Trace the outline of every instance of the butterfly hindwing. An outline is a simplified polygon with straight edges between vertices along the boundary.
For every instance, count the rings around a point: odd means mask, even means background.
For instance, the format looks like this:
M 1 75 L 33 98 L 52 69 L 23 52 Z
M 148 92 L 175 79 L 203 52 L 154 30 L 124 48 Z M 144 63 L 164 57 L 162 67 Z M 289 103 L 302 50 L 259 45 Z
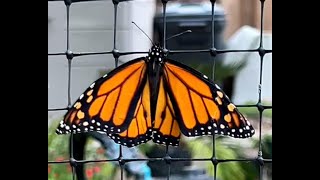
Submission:
M 168 84 L 173 100 L 176 104 L 177 113 L 176 116 L 182 133 L 187 136 L 193 136 L 210 135 L 214 133 L 217 134 L 227 135 L 238 138 L 242 138 L 251 137 L 254 133 L 252 125 L 244 117 L 221 89 L 204 75 L 197 71 L 181 63 L 167 59 L 163 67 L 163 72 Z
M 75 133 L 79 133 L 91 131 L 100 131 L 106 133 L 112 133 L 114 132 L 119 133 L 124 131 L 127 129 L 133 118 L 140 95 L 146 83 L 147 74 L 144 58 L 138 58 L 122 65 L 100 78 L 88 87 L 85 92 L 84 92 L 67 112 L 56 131 L 58 134 Z
M 174 103 L 171 99 L 169 94 L 167 90 L 167 84 L 165 84 L 165 78 L 163 75 L 160 79 L 159 84 L 159 88 L 156 109 L 155 118 L 153 126 L 153 141 L 158 144 L 177 146 L 179 145 L 180 136 L 181 134 L 178 122 L 177 123 L 176 110 L 174 107 Z
M 121 133 L 112 134 L 108 134 L 116 143 L 130 147 L 138 145 L 142 143 L 146 143 L 148 141 L 152 138 L 152 128 L 150 102 L 150 93 L 149 80 L 147 79 L 145 84 L 141 93 L 139 93 L 139 99 L 132 119 L 127 129 Z

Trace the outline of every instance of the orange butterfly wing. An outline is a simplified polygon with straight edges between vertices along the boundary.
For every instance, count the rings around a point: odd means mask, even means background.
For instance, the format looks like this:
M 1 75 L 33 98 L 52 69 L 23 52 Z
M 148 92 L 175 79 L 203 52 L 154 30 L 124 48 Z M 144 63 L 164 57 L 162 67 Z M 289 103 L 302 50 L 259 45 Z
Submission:
M 187 136 L 198 136 L 216 134 L 228 135 L 237 138 L 242 138 L 251 137 L 255 132 L 251 124 L 238 110 L 223 91 L 216 84 L 209 80 L 206 76 L 195 70 L 181 63 L 171 60 L 166 60 L 166 61 L 163 67 L 163 75 L 168 86 L 167 90 L 170 97 L 178 124 L 182 133 Z
M 153 128 L 153 142 L 157 143 L 158 144 L 163 144 L 167 145 L 178 146 L 180 138 L 181 133 L 180 130 L 176 115 L 177 114 L 167 90 L 167 86 L 166 81 L 164 76 L 162 76 L 159 83 L 159 89 L 156 108 L 155 118 Z
M 89 87 L 86 90 L 78 99 L 68 111 L 59 125 L 56 131 L 57 134 L 78 133 L 93 131 L 98 131 L 106 133 L 120 133 L 126 130 L 134 118 L 137 112 L 136 110 L 137 105 L 140 100 L 139 94 L 144 90 L 147 83 L 147 67 L 144 58 L 139 58 L 126 63 L 111 71 L 109 74 L 102 77 L 97 80 Z M 150 107 L 147 105 L 144 111 L 150 111 Z
M 151 120 L 150 103 L 150 93 L 149 80 L 147 79 L 146 83 L 137 103 L 137 104 L 133 118 L 127 129 L 121 133 L 112 134 L 108 134 L 116 143 L 130 147 L 138 145 L 142 143 L 146 143 L 148 141 L 152 138 L 152 124 Z

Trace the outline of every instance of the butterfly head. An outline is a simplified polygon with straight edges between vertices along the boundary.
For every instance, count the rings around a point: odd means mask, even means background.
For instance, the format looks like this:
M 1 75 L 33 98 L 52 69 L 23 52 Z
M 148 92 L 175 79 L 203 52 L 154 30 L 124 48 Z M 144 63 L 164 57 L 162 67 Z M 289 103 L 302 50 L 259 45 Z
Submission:
M 163 62 L 164 57 L 164 53 L 162 48 L 157 44 L 155 45 L 153 45 L 149 52 L 149 53 L 147 58 L 150 60 L 161 63 L 162 62 Z

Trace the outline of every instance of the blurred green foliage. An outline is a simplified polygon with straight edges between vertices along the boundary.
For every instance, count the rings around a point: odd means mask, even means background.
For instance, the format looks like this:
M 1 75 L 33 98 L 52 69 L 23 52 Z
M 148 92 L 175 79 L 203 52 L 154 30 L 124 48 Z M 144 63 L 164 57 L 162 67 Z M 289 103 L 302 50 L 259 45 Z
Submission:
M 257 119 L 259 118 L 259 112 L 257 108 L 258 107 L 238 107 L 239 111 L 248 117 L 248 118 Z M 262 115 L 263 117 L 272 118 L 272 109 L 267 109 L 263 111 Z M 246 105 L 253 105 L 257 104 L 257 102 L 249 101 L 244 104 Z M 270 102 L 262 101 L 262 105 L 273 105 Z

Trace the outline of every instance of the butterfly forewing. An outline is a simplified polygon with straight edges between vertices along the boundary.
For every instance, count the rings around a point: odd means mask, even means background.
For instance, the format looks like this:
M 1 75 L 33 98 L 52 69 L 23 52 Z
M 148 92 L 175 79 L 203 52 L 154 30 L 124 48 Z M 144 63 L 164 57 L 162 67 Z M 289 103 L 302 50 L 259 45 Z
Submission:
M 196 136 L 209 135 L 214 133 L 217 134 L 228 135 L 237 138 L 243 138 L 250 137 L 254 134 L 254 130 L 251 124 L 244 117 L 221 89 L 204 75 L 197 71 L 185 65 L 175 61 L 170 60 L 166 60 L 163 70 L 164 74 L 167 78 L 168 90 L 172 95 L 172 101 L 176 102 L 176 115 L 182 133 L 187 136 Z
M 79 133 L 91 131 L 99 131 L 107 133 L 119 133 L 125 131 L 128 127 L 132 120 L 141 94 L 146 84 L 146 64 L 143 57 L 129 62 L 112 71 L 107 75 L 100 78 L 96 81 L 83 93 L 69 110 L 60 124 L 56 131 L 58 134 L 75 133 Z

